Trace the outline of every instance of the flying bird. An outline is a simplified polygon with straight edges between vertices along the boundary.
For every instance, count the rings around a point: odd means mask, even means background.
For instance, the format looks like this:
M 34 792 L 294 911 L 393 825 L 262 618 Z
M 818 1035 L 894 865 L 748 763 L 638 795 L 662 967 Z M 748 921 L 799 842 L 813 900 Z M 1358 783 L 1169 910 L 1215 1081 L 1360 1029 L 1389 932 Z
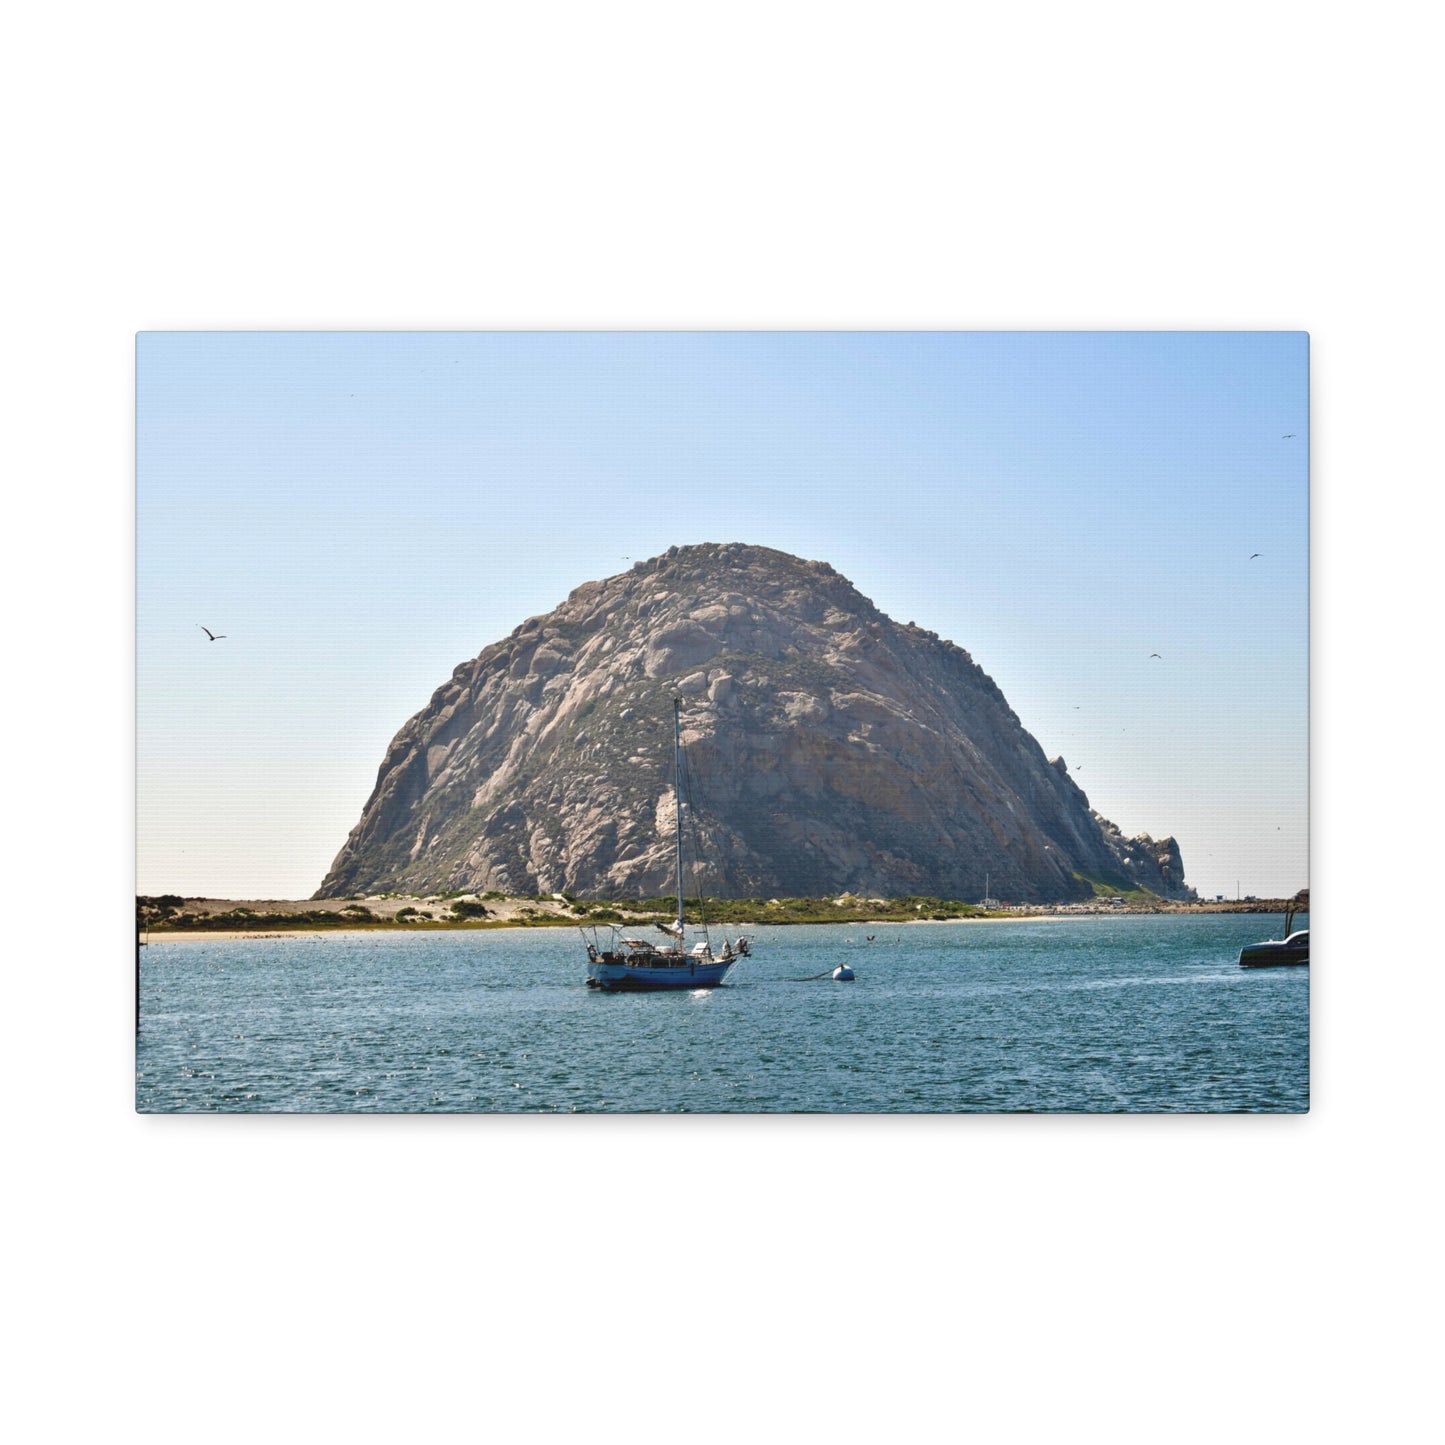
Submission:
M 220 640 L 226 636 L 224 633 L 219 635 L 211 633 L 210 630 L 202 625 L 200 625 L 210 641 Z
M 1283 434 L 1281 439 L 1289 439 L 1293 438 L 1297 435 L 1293 433 Z
M 1250 560 L 1252 560 L 1263 554 L 1257 553 L 1253 553 L 1255 554 L 1251 554 Z
M 1156 652 L 1150 654 L 1150 658 L 1158 658 L 1162 661 L 1162 656 Z

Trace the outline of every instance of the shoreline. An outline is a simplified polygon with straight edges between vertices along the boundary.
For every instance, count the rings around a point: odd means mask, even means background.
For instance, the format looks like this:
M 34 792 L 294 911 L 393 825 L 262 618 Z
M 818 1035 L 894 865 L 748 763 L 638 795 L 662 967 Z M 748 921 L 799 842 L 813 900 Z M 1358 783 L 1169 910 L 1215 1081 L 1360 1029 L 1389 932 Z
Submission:
M 495 932 L 562 931 L 566 924 L 517 924 L 503 923 L 480 928 L 451 927 L 429 928 L 416 927 L 344 928 L 317 927 L 304 929 L 255 931 L 167 930 L 152 932 L 141 945 L 174 942 L 306 939 L 318 937 L 414 936 Z M 927 925 L 988 924 L 1061 921 L 1071 915 L 1032 914 L 1015 917 L 992 916 L 979 918 L 891 920 L 849 920 L 841 922 L 792 923 L 735 921 L 709 926 L 721 931 L 823 927 L 911 927 Z M 597 924 L 599 928 L 624 928 L 629 925 Z
M 264 939 L 273 941 L 323 935 L 476 933 L 507 929 L 651 930 L 673 915 L 671 898 L 619 900 L 576 898 L 564 893 L 513 895 L 490 891 L 418 895 L 383 893 L 324 899 L 232 899 L 175 895 L 137 896 L 137 944 L 173 941 Z M 1099 895 L 1071 902 L 1002 904 L 988 909 L 962 900 L 914 896 L 891 898 L 845 893 L 836 896 L 689 900 L 688 912 L 717 932 L 820 926 L 876 928 L 925 923 L 967 924 L 1216 913 L 1282 914 L 1291 909 L 1307 913 L 1307 889 L 1300 899 L 1167 900 L 1145 893 L 1112 898 Z
M 409 936 L 474 934 L 565 929 L 650 927 L 644 920 L 632 920 L 620 924 L 600 923 L 590 925 L 584 920 L 557 918 L 526 922 L 507 920 L 467 924 L 358 926 L 216 930 L 173 928 L 152 930 L 139 942 L 141 946 L 169 942 L 234 941 L 275 941 L 324 937 Z M 814 920 L 804 922 L 761 919 L 731 921 L 708 925 L 720 931 L 828 927 L 878 928 L 1023 923 L 1044 923 L 1082 919 L 1109 919 L 1216 914 L 1284 914 L 1286 908 L 1208 906 L 1151 908 L 1082 908 L 945 918 Z

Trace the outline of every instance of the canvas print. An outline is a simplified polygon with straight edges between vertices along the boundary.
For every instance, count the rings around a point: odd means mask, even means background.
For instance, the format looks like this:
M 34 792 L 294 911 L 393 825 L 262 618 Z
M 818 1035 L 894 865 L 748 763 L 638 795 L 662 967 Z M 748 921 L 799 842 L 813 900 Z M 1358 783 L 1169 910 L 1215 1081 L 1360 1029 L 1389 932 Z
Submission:
M 1302 1112 L 1309 1107 L 1308 337 L 1301 333 L 638 332 L 144 333 L 137 338 L 136 1109 L 151 1112 L 1016 1113 Z

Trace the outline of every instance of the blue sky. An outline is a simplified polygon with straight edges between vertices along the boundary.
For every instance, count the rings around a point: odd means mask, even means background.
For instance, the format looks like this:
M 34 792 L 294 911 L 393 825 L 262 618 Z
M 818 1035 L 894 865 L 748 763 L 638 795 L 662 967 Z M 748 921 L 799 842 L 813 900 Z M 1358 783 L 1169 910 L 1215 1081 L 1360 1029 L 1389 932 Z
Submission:
M 1303 333 L 296 333 L 142 333 L 137 378 L 137 884 L 141 891 L 236 897 L 308 896 L 357 820 L 390 737 L 459 663 L 578 586 L 677 544 L 742 540 L 828 561 L 899 622 L 915 621 L 970 650 L 1050 756 L 1062 752 L 1094 806 L 1129 833 L 1175 834 L 1200 893 L 1288 894 L 1308 881 L 1308 339 Z

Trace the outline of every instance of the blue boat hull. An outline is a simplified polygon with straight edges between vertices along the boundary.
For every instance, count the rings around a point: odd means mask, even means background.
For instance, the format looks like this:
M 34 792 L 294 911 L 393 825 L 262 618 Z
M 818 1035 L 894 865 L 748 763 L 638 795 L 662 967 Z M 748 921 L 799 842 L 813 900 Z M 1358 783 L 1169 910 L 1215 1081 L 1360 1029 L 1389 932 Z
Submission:
M 735 960 L 689 960 L 673 963 L 652 963 L 599 959 L 588 963 L 588 985 L 606 991 L 645 991 L 702 989 L 720 986 Z

